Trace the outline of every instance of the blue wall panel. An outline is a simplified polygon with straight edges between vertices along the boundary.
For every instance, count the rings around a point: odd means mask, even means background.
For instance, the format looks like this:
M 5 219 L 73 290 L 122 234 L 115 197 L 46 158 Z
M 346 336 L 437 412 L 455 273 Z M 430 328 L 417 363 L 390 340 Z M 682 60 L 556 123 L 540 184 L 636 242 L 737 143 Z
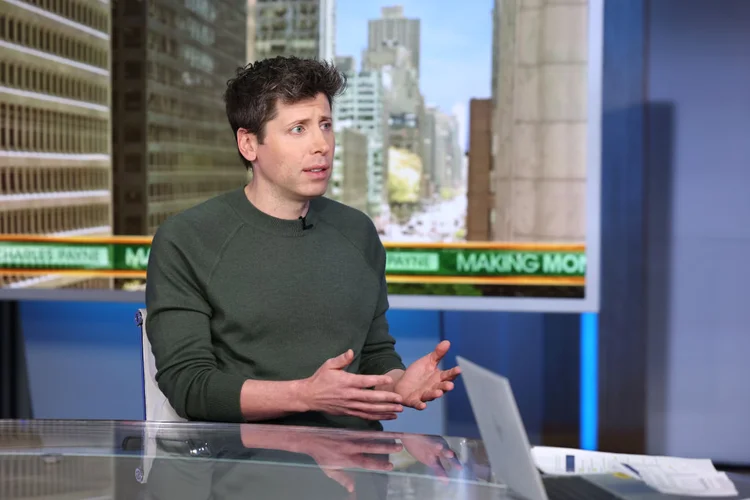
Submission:
M 544 365 L 543 326 L 544 315 L 531 313 L 475 312 L 451 312 L 444 312 L 444 336 L 453 346 L 446 365 L 455 365 L 455 355 L 460 355 L 480 365 L 509 378 L 519 405 L 519 409 L 532 442 L 537 443 L 541 440 L 544 394 L 543 379 Z M 446 430 L 448 434 L 479 438 L 475 420 L 463 382 L 459 380 L 454 391 L 447 396 L 447 417 Z
M 143 417 L 143 393 L 141 381 L 140 336 L 134 321 L 134 315 L 138 305 L 121 303 L 58 302 L 28 301 L 20 304 L 21 327 L 25 342 L 33 414 L 35 418 L 84 419 L 114 419 L 137 420 Z

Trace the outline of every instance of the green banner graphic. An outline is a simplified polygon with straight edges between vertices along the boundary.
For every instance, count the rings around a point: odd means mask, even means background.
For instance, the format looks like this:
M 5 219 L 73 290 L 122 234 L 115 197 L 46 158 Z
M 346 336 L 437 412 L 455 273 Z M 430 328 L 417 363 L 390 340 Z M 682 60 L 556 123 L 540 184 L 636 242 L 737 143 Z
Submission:
M 0 242 L 0 268 L 9 269 L 32 269 L 36 270 L 51 269 L 74 270 L 120 270 L 145 271 L 147 267 L 150 245 L 78 243 L 54 243 Z
M 460 248 L 387 248 L 386 271 L 390 275 L 491 277 L 514 276 L 562 277 L 585 277 L 586 256 L 584 251 L 541 251 L 537 250 Z M 150 244 L 130 244 L 31 242 L 0 242 L 0 268 L 22 270 L 64 269 L 77 270 L 146 271 L 150 249 Z
M 527 276 L 585 277 L 586 257 L 584 252 L 536 251 L 480 249 L 439 248 L 430 250 L 420 249 L 389 249 L 387 255 L 386 273 L 391 274 L 443 276 Z
M 14 269 L 43 269 L 47 268 L 62 269 L 110 270 L 113 266 L 111 245 L 50 244 L 46 243 L 29 243 L 3 242 L 0 246 L 0 267 Z

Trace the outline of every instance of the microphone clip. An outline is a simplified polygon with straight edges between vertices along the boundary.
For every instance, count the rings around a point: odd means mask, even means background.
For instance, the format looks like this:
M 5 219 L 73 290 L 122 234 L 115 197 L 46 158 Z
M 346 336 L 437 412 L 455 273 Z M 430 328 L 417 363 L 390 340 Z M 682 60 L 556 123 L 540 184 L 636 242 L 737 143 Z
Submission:
M 300 216 L 299 219 L 301 222 L 303 231 L 306 230 L 311 229 L 313 226 L 313 224 L 307 224 L 306 219 L 304 216 Z

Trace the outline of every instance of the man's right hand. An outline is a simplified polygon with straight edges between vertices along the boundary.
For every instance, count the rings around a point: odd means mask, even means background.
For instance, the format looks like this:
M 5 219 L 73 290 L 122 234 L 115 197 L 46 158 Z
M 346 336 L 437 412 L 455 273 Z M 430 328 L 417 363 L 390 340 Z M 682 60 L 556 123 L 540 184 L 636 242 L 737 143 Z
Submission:
M 369 390 L 376 386 L 392 386 L 393 382 L 387 375 L 362 375 L 349 373 L 344 370 L 354 359 L 353 350 L 344 353 L 328 360 L 309 378 L 304 380 L 301 387 L 301 397 L 309 411 L 315 411 L 335 415 L 347 415 L 369 420 L 394 420 L 403 409 L 401 396 L 393 392 Z
M 378 472 L 385 472 L 393 470 L 393 463 L 390 462 L 389 455 L 399 453 L 404 447 L 394 440 L 383 437 L 360 437 L 348 435 L 326 435 L 319 433 L 313 434 L 300 433 L 292 436 L 298 440 L 295 451 L 311 456 L 320 467 L 324 474 L 341 485 L 352 494 L 355 490 L 355 478 L 344 469 L 361 469 Z

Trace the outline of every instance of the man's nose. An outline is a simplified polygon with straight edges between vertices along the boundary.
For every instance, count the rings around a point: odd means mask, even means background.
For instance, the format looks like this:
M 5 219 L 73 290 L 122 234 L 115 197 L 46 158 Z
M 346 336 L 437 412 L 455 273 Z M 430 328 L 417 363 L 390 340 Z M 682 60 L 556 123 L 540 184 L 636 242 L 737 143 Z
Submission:
M 327 140 L 326 136 L 326 132 L 318 129 L 314 137 L 314 152 L 319 153 L 324 155 L 328 153 L 330 149 L 330 146 Z

